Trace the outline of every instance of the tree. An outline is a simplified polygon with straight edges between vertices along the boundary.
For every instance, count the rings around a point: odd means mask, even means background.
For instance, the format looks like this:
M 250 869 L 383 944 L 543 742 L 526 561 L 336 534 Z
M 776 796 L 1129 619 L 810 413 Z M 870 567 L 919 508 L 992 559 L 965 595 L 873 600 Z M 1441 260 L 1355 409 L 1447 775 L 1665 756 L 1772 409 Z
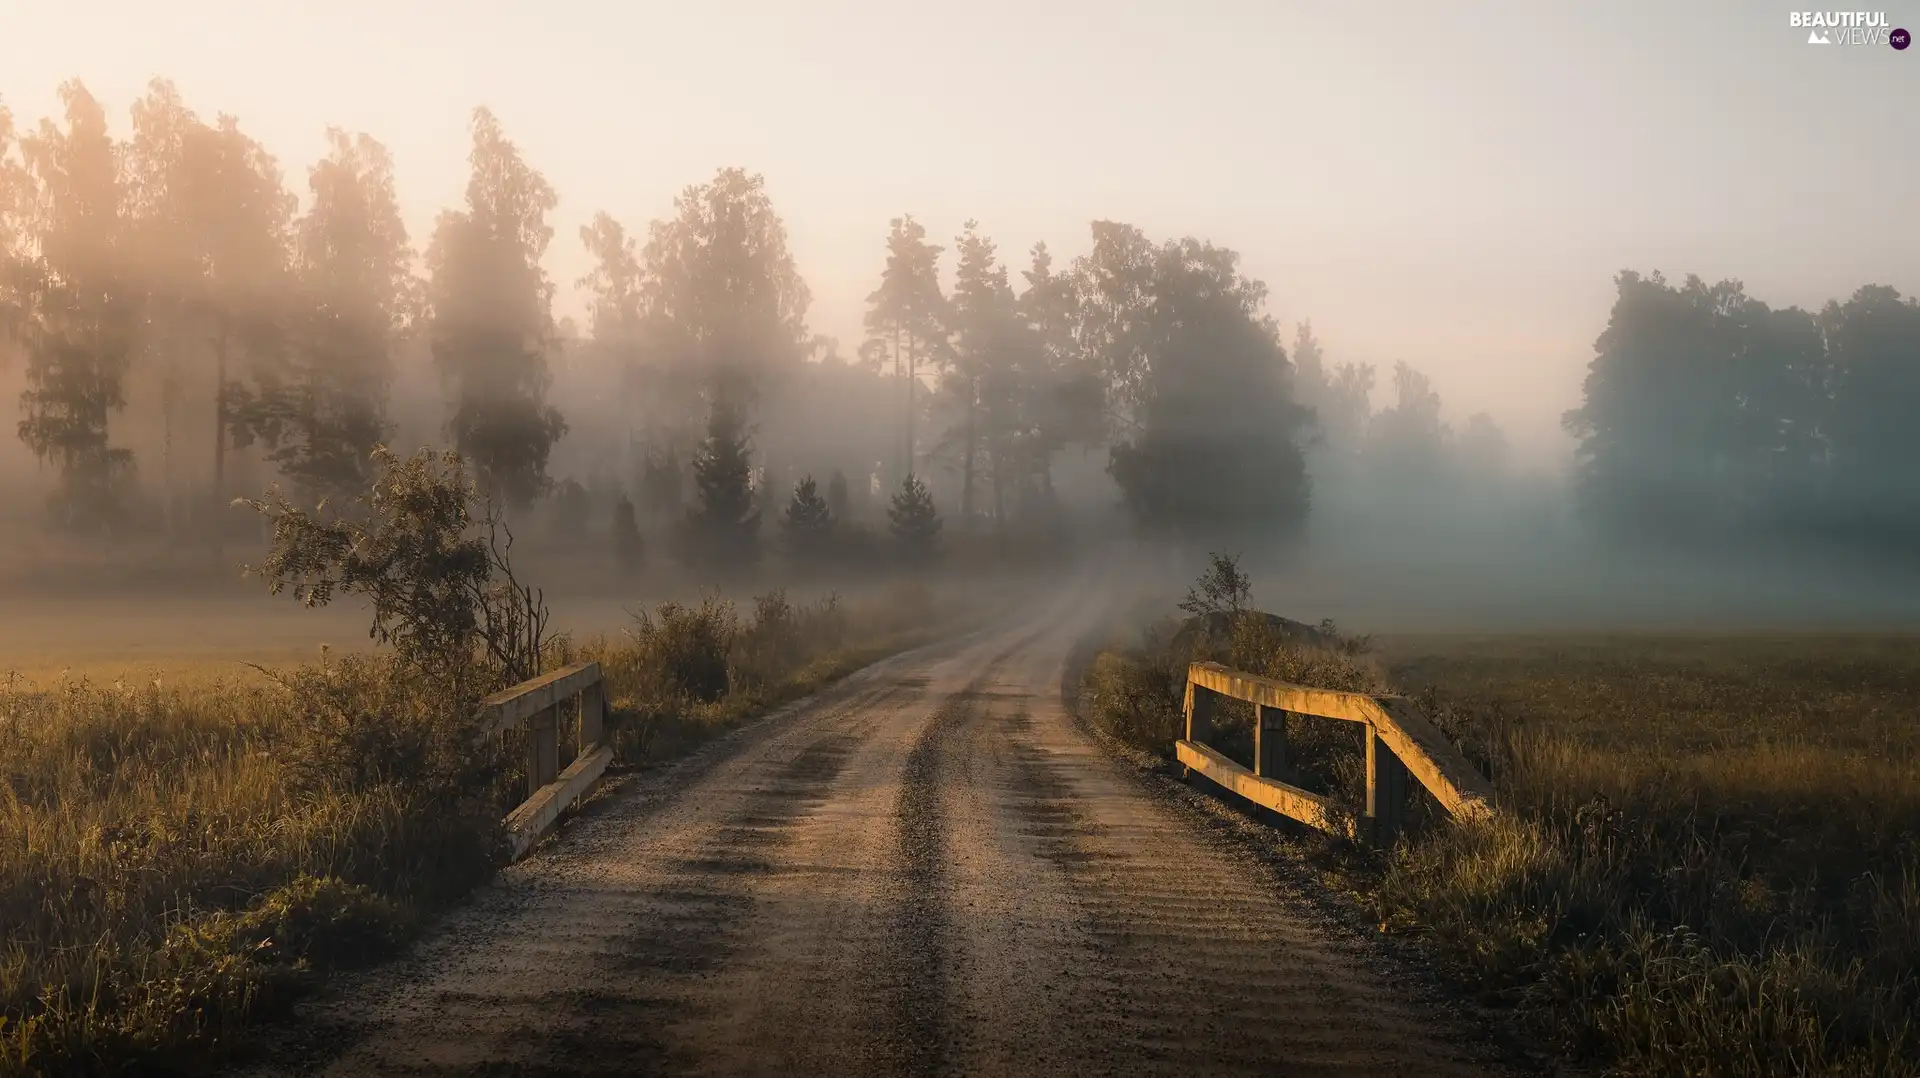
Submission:
M 1035 355 L 1027 387 L 1034 428 L 1033 464 L 1044 492 L 1052 492 L 1051 467 L 1054 456 L 1070 445 L 1094 446 L 1105 442 L 1105 392 L 1098 371 L 1086 360 L 1074 337 L 1079 314 L 1073 277 L 1053 272 L 1051 255 L 1044 243 L 1036 243 L 1031 252 L 1030 267 L 1021 274 L 1027 285 L 1017 304 Z
M 681 556 L 687 563 L 712 567 L 735 567 L 759 560 L 759 514 L 752 485 L 751 447 L 741 407 L 722 399 L 711 407 L 707 436 L 692 462 L 697 502 L 683 524 Z
M 1121 433 L 1112 447 L 1109 468 L 1137 522 L 1149 532 L 1188 536 L 1252 531 L 1268 536 L 1294 531 L 1305 521 L 1309 485 L 1300 446 L 1308 413 L 1291 398 L 1291 371 L 1273 321 L 1263 313 L 1266 287 L 1240 275 L 1236 253 L 1190 238 L 1154 246 L 1135 228 L 1097 221 L 1094 250 L 1076 264 L 1080 337 L 1102 370 Z
M 1828 436 L 1845 438 L 1840 423 L 1824 434 L 1820 429 L 1828 398 L 1828 350 L 1836 340 L 1833 326 L 1821 327 L 1803 310 L 1775 311 L 1747 296 L 1738 280 L 1708 284 L 1692 275 L 1676 288 L 1657 273 L 1646 278 L 1627 270 L 1616 277 L 1617 298 L 1584 384 L 1582 405 L 1564 416 L 1565 429 L 1580 439 L 1576 484 L 1582 507 L 1594 522 L 1638 537 L 1690 541 L 1789 517 L 1806 518 L 1816 475 L 1826 466 Z
M 642 460 L 639 493 L 642 506 L 653 520 L 670 520 L 679 516 L 683 503 L 683 466 L 677 452 L 671 446 L 663 448 L 654 447 L 647 450 Z
M 1888 286 L 1867 286 L 1856 291 L 1845 303 L 1830 303 L 1820 318 L 1831 353 L 1833 387 L 1830 433 L 1834 527 L 1846 528 L 1884 549 L 1909 551 L 1920 536 L 1920 476 L 1914 467 L 1920 456 L 1920 362 L 1920 299 L 1906 298 Z
M 454 395 L 449 431 L 462 455 L 473 461 L 483 487 L 514 508 L 528 505 L 548 486 L 546 467 L 553 445 L 567 430 L 562 416 L 545 402 L 550 379 L 546 357 L 556 335 L 551 313 L 552 286 L 540 263 L 552 233 L 545 219 L 558 203 L 552 188 L 521 156 L 490 111 L 480 107 L 473 116 L 472 172 L 464 210 L 441 214 L 429 253 L 433 355 Z
M 1010 358 L 1007 354 L 1014 317 L 1014 303 L 1004 267 L 997 263 L 994 243 L 979 233 L 977 222 L 969 220 L 957 241 L 958 267 L 947 321 L 954 336 L 950 352 L 949 392 L 958 402 L 961 418 L 957 433 L 961 443 L 961 519 L 963 528 L 970 527 L 975 514 L 974 496 L 976 469 L 981 457 L 983 386 L 998 374 L 1003 382 Z
M 660 421 L 672 432 L 693 427 L 703 401 L 725 399 L 749 408 L 770 380 L 788 377 L 805 357 L 811 340 L 804 322 L 812 298 L 787 248 L 786 230 L 767 193 L 763 177 L 738 168 L 724 168 L 707 184 L 689 186 L 675 201 L 675 217 L 653 223 L 641 262 L 640 293 L 645 339 L 642 383 L 650 396 L 666 403 Z
M 363 594 L 374 608 L 369 637 L 395 649 L 397 659 L 433 683 L 468 698 L 539 674 L 549 614 L 539 593 L 518 583 L 511 566 L 512 535 L 472 482 L 459 455 L 424 450 L 404 461 L 381 446 L 374 453 L 374 482 L 351 517 L 332 517 L 298 508 L 274 491 L 262 500 L 240 500 L 273 521 L 273 541 L 263 562 L 248 572 L 265 578 L 273 595 L 290 586 L 303 605 L 324 606 L 339 594 Z
M 206 124 L 187 107 L 173 84 L 157 78 L 133 108 L 134 136 L 126 150 L 133 263 L 141 280 L 143 360 L 159 369 L 164 427 L 163 469 L 171 503 L 175 484 L 174 418 L 192 396 L 211 405 L 203 414 L 211 429 L 210 508 L 217 513 L 227 506 L 228 443 L 248 439 L 251 425 L 235 407 L 252 396 L 243 388 L 246 380 L 276 379 L 286 348 L 290 229 L 296 203 L 273 156 L 240 129 L 236 118 L 225 114 Z M 222 532 L 215 516 L 203 521 L 217 544 Z M 362 454 L 378 441 L 377 437 L 357 447 Z
M 1470 416 L 1459 437 L 1456 448 L 1457 458 L 1468 479 L 1484 481 L 1505 475 L 1510 462 L 1511 448 L 1505 434 L 1489 414 L 1482 412 Z
M 0 103 L 0 374 L 9 370 L 27 339 L 27 321 L 33 297 L 33 258 L 29 252 L 36 192 L 32 174 L 14 151 L 13 112 Z
M 852 510 L 850 493 L 846 477 L 841 470 L 835 469 L 830 476 L 826 498 L 831 518 L 843 522 L 850 520 Z
M 1349 478 L 1357 455 L 1363 450 L 1371 410 L 1370 401 L 1376 372 L 1372 365 L 1347 363 L 1329 368 L 1323 347 L 1314 334 L 1310 321 L 1298 323 L 1292 354 L 1296 395 L 1301 404 L 1312 409 L 1315 435 L 1309 449 L 1321 468 L 1315 474 L 1330 470 Z
M 623 493 L 614 506 L 612 526 L 613 547 L 616 566 L 624 575 L 631 576 L 638 572 L 644 562 L 644 546 L 637 522 L 634 503 Z
M 802 563 L 819 563 L 829 550 L 837 522 L 826 499 L 819 494 L 814 478 L 809 473 L 795 485 L 782 522 L 783 539 L 789 555 Z
M 14 153 L 15 132 L 12 114 L 0 102 L 0 372 L 9 368 L 17 346 L 24 340 L 29 292 L 28 279 L 28 215 L 34 193 L 31 176 Z
M 889 511 L 889 529 L 903 558 L 908 564 L 923 565 L 931 562 L 938 557 L 938 537 L 942 523 L 929 490 L 917 476 L 910 473 L 903 479 L 899 492 L 892 496 Z
M 1439 476 L 1449 445 L 1450 431 L 1441 418 L 1441 402 L 1428 377 L 1404 362 L 1397 362 L 1394 371 L 1394 403 L 1369 420 L 1367 452 L 1372 473 L 1398 493 L 1427 489 Z
M 1199 618 L 1222 611 L 1236 616 L 1250 608 L 1251 580 L 1240 568 L 1238 555 L 1210 552 L 1208 556 L 1208 569 L 1191 585 L 1185 598 L 1178 608 Z
M 294 302 L 281 362 L 260 368 L 256 388 L 235 391 L 234 423 L 246 436 L 263 439 L 269 460 L 307 498 L 346 497 L 370 483 L 371 451 L 391 434 L 385 408 L 393 374 L 393 352 L 405 329 L 411 283 L 411 255 L 394 188 L 391 158 L 385 147 L 368 136 L 328 130 L 329 155 L 309 170 L 312 203 L 295 227 Z
M 869 295 L 865 326 L 872 339 L 888 342 L 894 363 L 894 375 L 906 386 L 903 472 L 912 473 L 917 465 L 915 426 L 918 405 L 916 395 L 921 362 L 934 363 L 943 358 L 946 332 L 947 305 L 938 281 L 938 256 L 943 248 L 927 243 L 925 229 L 908 214 L 890 221 L 887 258 L 879 288 Z
M 125 273 L 125 205 L 117 149 L 108 132 L 104 110 L 80 83 L 68 82 L 59 89 L 65 109 L 65 130 L 44 119 L 37 133 L 22 140 L 23 157 L 41 196 L 33 226 L 39 255 L 27 281 L 26 378 L 18 435 L 41 460 L 53 463 L 61 473 L 51 504 L 56 522 L 72 530 L 107 531 L 124 524 L 123 481 L 133 467 L 132 452 L 109 444 L 109 419 L 125 406 L 124 381 L 134 347 L 137 307 Z

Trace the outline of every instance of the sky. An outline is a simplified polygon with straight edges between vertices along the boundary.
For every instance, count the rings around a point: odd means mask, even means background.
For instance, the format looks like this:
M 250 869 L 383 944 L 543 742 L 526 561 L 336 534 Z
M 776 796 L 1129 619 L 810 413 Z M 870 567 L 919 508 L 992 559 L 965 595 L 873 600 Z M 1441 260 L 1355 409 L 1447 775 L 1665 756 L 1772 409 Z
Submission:
M 1920 292 L 1920 47 L 1809 46 L 1783 4 L 1126 2 L 737 0 L 728 4 L 496 0 L 248 0 L 0 0 L 0 96 L 23 125 L 56 111 L 58 83 L 79 77 L 121 122 L 151 76 L 169 77 L 203 116 L 227 111 L 276 154 L 298 191 L 330 125 L 374 135 L 393 151 L 403 207 L 416 244 L 464 190 L 470 110 L 486 104 L 561 196 L 546 267 L 561 287 L 560 313 L 584 310 L 573 284 L 587 269 L 578 228 L 603 209 L 639 232 L 685 187 L 735 164 L 763 174 L 815 298 L 810 324 L 853 352 L 891 217 L 910 211 L 940 240 L 974 217 L 1017 269 L 1040 239 L 1062 260 L 1085 250 L 1090 220 L 1127 220 L 1159 239 L 1192 234 L 1239 250 L 1284 324 L 1310 318 L 1331 360 L 1391 365 L 1402 359 L 1431 374 L 1451 422 L 1490 411 L 1529 460 L 1565 457 L 1558 416 L 1574 405 L 1620 269 L 1738 278 L 1770 304 L 1816 306 L 1870 282 Z M 1920 0 L 1887 18 L 1920 31 Z

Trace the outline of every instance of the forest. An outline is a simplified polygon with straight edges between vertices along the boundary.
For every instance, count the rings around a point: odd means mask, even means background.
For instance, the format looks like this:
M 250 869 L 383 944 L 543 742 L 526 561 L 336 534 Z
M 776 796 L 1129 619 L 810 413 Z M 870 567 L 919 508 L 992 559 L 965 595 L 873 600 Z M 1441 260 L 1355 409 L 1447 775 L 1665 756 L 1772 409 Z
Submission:
M 205 119 L 159 78 L 133 106 L 126 138 L 82 84 L 63 85 L 64 115 L 28 125 L 0 110 L 0 381 L 19 387 L 17 435 L 40 472 L 0 476 L 9 490 L 45 492 L 30 515 L 13 495 L 5 526 L 199 548 L 258 533 L 262 522 L 232 504 L 274 483 L 304 504 L 345 504 L 374 480 L 375 447 L 436 443 L 459 451 L 488 497 L 510 515 L 541 514 L 551 535 L 591 541 L 628 570 L 660 554 L 707 569 L 750 563 L 776 550 L 795 560 L 870 562 L 876 542 L 930 554 L 942 535 L 1048 534 L 1117 503 L 1139 535 L 1281 544 L 1304 534 L 1311 509 L 1391 505 L 1413 522 L 1513 488 L 1514 451 L 1488 414 L 1450 425 L 1429 377 L 1401 361 L 1383 386 L 1373 365 L 1333 362 L 1306 322 L 1283 331 L 1234 250 L 1192 237 L 1157 239 L 1126 223 L 1094 220 L 1085 253 L 1060 260 L 1043 244 L 1010 258 L 975 221 L 945 245 L 904 212 L 875 241 L 876 275 L 861 341 L 850 350 L 808 328 L 810 295 L 763 177 L 722 167 L 641 231 L 601 212 L 576 237 L 590 255 L 583 322 L 555 315 L 558 283 L 543 269 L 559 195 L 485 107 L 474 110 L 468 190 L 422 238 L 407 234 L 390 153 L 371 135 L 336 130 L 298 193 L 273 154 L 224 113 Z M 1623 273 L 1578 406 L 1564 418 L 1579 447 L 1564 515 L 1593 536 L 1709 551 L 1723 544 L 1779 541 L 1893 554 L 1920 535 L 1920 433 L 1906 420 L 1920 404 L 1920 304 L 1875 284 L 1818 311 L 1770 308 L 1734 282 Z

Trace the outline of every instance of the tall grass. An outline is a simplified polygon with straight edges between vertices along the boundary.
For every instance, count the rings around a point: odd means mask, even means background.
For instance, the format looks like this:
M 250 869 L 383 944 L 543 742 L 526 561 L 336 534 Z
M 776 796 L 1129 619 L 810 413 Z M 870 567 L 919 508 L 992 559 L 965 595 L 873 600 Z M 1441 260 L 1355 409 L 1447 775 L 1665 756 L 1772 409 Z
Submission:
M 326 970 L 375 960 L 393 951 L 436 909 L 464 894 L 501 865 L 499 822 L 517 796 L 511 753 L 474 751 L 464 735 L 469 722 L 388 661 L 360 656 L 263 678 L 204 678 L 168 687 L 67 679 L 46 687 L 0 679 L 0 1074 L 196 1071 L 235 1045 L 245 1024 L 275 1015 Z M 777 700 L 790 698 L 927 634 L 931 600 L 915 589 L 852 611 L 831 603 L 796 609 L 774 592 L 743 620 L 718 598 L 697 609 L 655 610 L 627 637 L 557 647 L 554 662 L 589 656 L 602 661 L 615 717 L 609 734 L 629 767 L 678 753 Z M 716 661 L 721 683 L 688 685 L 689 669 L 710 677 Z
M 1385 929 L 1421 936 L 1461 982 L 1572 1057 L 1627 1075 L 1920 1074 L 1920 734 L 1920 656 L 1911 641 L 1882 638 L 1538 638 L 1404 641 L 1364 658 L 1282 642 L 1270 649 L 1216 644 L 1212 656 L 1301 683 L 1346 689 L 1388 684 L 1418 692 L 1436 720 L 1493 778 L 1502 814 L 1488 825 L 1421 827 L 1385 858 L 1332 849 L 1319 859 L 1365 890 Z M 1090 711 L 1137 742 L 1161 749 L 1179 703 L 1171 670 L 1184 664 L 1164 633 L 1100 655 L 1082 687 Z M 1320 756 L 1321 790 L 1354 798 L 1357 767 L 1339 775 L 1337 757 Z

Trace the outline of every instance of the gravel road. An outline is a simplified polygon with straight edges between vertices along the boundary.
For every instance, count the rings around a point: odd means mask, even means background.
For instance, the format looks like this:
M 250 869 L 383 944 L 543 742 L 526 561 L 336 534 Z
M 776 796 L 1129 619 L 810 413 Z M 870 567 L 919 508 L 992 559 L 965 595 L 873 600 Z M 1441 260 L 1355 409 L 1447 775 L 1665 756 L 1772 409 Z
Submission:
M 675 767 L 633 778 L 444 922 L 404 960 L 348 982 L 309 1005 L 263 1073 L 474 1075 L 615 1074 L 837 1075 L 1488 1074 L 1497 1068 L 1436 1007 L 1411 1000 L 1371 948 L 1312 914 L 1302 895 L 1099 748 L 1063 709 L 1059 688 L 1069 647 L 1088 622 L 1088 606 L 1065 598 L 1026 620 L 892 658 L 803 704 L 737 731 Z

